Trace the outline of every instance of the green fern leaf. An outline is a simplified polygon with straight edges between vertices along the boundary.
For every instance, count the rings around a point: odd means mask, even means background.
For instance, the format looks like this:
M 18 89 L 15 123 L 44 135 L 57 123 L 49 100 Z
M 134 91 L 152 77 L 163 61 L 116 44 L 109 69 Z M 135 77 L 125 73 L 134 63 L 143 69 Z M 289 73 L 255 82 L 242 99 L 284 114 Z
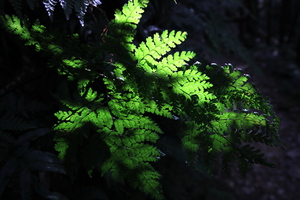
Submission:
M 66 153 L 69 147 L 68 143 L 65 139 L 61 138 L 58 139 L 58 138 L 54 140 L 56 142 L 54 146 L 55 149 L 58 153 L 59 151 L 58 157 L 62 160 L 64 160 L 66 155 Z
M 26 27 L 22 25 L 20 20 L 17 16 L 13 16 L 11 17 L 7 15 L 5 17 L 1 16 L 1 20 L 6 28 L 11 31 L 15 34 L 21 37 L 21 39 L 26 40 L 31 40 L 31 36 L 30 32 Z
M 192 60 L 190 59 L 194 58 L 195 54 L 194 52 L 188 52 L 185 51 L 181 52 L 177 52 L 173 55 L 168 55 L 168 56 L 163 58 L 157 65 L 157 69 L 156 73 L 159 75 L 161 75 L 160 71 L 162 70 L 164 73 L 164 71 L 167 66 L 170 70 L 169 73 L 165 73 L 167 74 L 170 74 L 174 72 L 178 71 L 178 69 L 187 64 L 187 61 Z
M 175 31 L 171 31 L 170 34 L 166 29 L 160 36 L 157 32 L 153 37 L 147 37 L 146 42 L 142 42 L 137 49 L 136 48 L 134 53 L 136 61 L 137 60 L 139 60 L 139 67 L 140 67 L 144 68 L 147 72 L 151 72 L 151 69 L 155 69 L 158 62 L 157 61 L 168 52 L 177 45 L 184 41 L 186 37 L 186 33 L 178 31 L 175 36 Z M 188 57 L 185 57 L 186 60 L 188 60 L 193 57 L 193 53 L 190 52 Z M 179 57 L 183 58 L 184 56 L 185 55 L 179 56 L 176 53 L 177 58 Z M 171 57 L 168 58 L 171 59 Z
M 171 75 L 171 80 L 172 84 L 170 84 L 170 85 L 175 93 L 183 95 L 187 99 L 191 99 L 192 96 L 197 96 L 200 103 L 201 102 L 209 102 L 209 100 L 213 99 L 216 97 L 212 94 L 208 94 L 210 93 L 205 92 L 206 89 L 212 87 L 212 84 L 206 81 L 206 80 L 210 79 L 205 75 L 200 72 L 195 68 L 193 67 L 185 71 L 180 71 Z
M 142 16 L 142 14 L 149 1 L 147 0 L 133 0 L 124 5 L 121 11 L 116 9 L 115 14 L 115 19 L 110 22 L 108 26 L 109 34 L 105 34 L 104 40 L 111 45 L 106 45 L 105 49 L 109 52 L 113 52 L 117 48 L 121 49 L 125 49 L 131 52 L 136 48 L 132 42 L 136 33 L 137 24 L 138 24 Z M 118 39 L 119 43 L 114 42 Z M 120 52 L 121 56 L 122 54 L 121 50 Z
M 12 32 L 18 35 L 30 45 L 35 46 L 37 50 L 53 57 L 49 63 L 58 68 L 59 73 L 67 76 L 77 88 L 72 91 L 76 94 L 71 97 L 67 95 L 63 96 L 62 103 L 65 107 L 54 115 L 59 119 L 54 128 L 57 132 L 55 139 L 55 148 L 59 153 L 59 157 L 64 160 L 67 169 L 70 175 L 75 167 L 84 166 L 90 175 L 93 169 L 100 169 L 102 175 L 110 173 L 113 179 L 128 184 L 158 199 L 163 198 L 159 180 L 160 176 L 152 164 L 158 160 L 162 154 L 159 148 L 159 139 L 164 130 L 164 120 L 181 123 L 182 133 L 179 140 L 188 156 L 188 163 L 196 163 L 198 153 L 201 152 L 201 161 L 209 167 L 211 163 L 220 152 L 223 157 L 223 164 L 225 168 L 229 168 L 231 162 L 237 161 L 243 174 L 252 163 L 259 163 L 271 166 L 260 153 L 247 144 L 256 141 L 272 146 L 278 144 L 278 119 L 269 104 L 257 91 L 242 72 L 229 65 L 222 67 L 214 65 L 204 67 L 197 63 L 191 66 L 188 62 L 196 55 L 192 52 L 186 51 L 171 54 L 170 51 L 185 40 L 187 33 L 179 31 L 164 31 L 160 34 L 155 34 L 136 46 L 134 40 L 136 29 L 147 4 L 148 0 L 133 0 L 124 5 L 122 10 L 116 10 L 115 19 L 108 24 L 108 32 L 104 34 L 104 45 L 97 49 L 87 45 L 79 45 L 79 39 L 78 35 L 63 37 L 55 31 L 48 32 L 44 27 L 37 23 L 30 27 L 24 26 L 17 17 L 2 17 L 0 21 L 5 21 L 5 26 Z M 67 18 L 74 8 L 79 18 L 83 17 L 88 2 L 82 1 L 65 0 L 60 2 L 64 7 Z M 50 0 L 44 2 L 48 12 L 52 15 L 56 1 Z
M 132 186 L 137 187 L 142 191 L 149 194 L 152 194 L 155 199 L 160 200 L 164 199 L 161 188 L 160 184 L 158 181 L 159 177 L 160 179 L 160 174 L 152 170 L 147 170 L 149 171 L 144 170 L 140 172 L 137 177 L 138 181 Z
M 141 18 L 145 8 L 149 1 L 147 0 L 134 0 L 129 2 L 123 6 L 122 11 L 118 10 L 115 13 L 115 19 L 111 22 L 114 23 L 126 23 L 131 24 L 133 29 L 135 29 Z
M 124 130 L 123 122 L 120 120 L 116 120 L 114 121 L 114 125 L 116 129 L 116 130 L 119 134 L 123 134 Z

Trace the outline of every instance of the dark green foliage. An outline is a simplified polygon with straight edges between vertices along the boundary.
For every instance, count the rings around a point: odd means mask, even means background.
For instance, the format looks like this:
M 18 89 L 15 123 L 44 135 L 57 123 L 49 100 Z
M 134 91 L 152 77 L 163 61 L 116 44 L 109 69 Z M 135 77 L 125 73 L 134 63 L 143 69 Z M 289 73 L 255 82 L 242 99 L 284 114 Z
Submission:
M 11 93 L 1 98 L 0 103 L 0 169 L 0 196 L 4 198 L 11 199 L 15 196 L 15 198 L 24 200 L 32 198 L 33 194 L 40 194 L 39 197 L 47 198 L 51 196 L 56 198 L 65 199 L 63 195 L 56 193 L 50 192 L 39 183 L 40 174 L 36 172 L 45 173 L 56 173 L 65 174 L 65 169 L 61 162 L 54 153 L 43 151 L 41 147 L 36 144 L 42 144 L 37 142 L 48 135 L 53 134 L 53 130 L 49 128 L 41 128 L 43 121 L 38 118 L 43 116 L 38 112 L 47 112 L 48 110 L 47 106 L 38 101 L 28 102 L 24 97 L 18 98 L 12 93 Z M 8 194 L 8 191 L 15 191 L 16 194 Z
M 60 161 L 55 154 L 34 149 L 30 148 L 31 142 L 43 136 L 52 132 L 52 130 L 46 129 L 35 129 L 37 130 L 27 132 L 18 138 L 16 139 L 1 131 L 0 133 L 1 149 L 1 153 L 0 151 L 1 158 L 0 162 L 1 166 L 0 173 L 0 197 L 6 188 L 11 188 L 18 187 L 15 182 L 19 182 L 19 191 L 20 199 L 31 199 L 31 191 L 33 188 L 45 198 L 49 195 L 63 200 L 64 198 L 62 195 L 49 192 L 40 185 L 37 180 L 38 176 L 34 171 L 53 172 L 65 174 L 65 170 Z
M 255 141 L 271 146 L 279 145 L 277 132 L 279 122 L 270 105 L 248 80 L 248 76 L 229 65 L 222 66 L 214 65 L 204 66 L 197 62 L 191 65 L 191 61 L 196 54 L 190 51 L 169 52 L 185 40 L 187 33 L 180 31 L 165 31 L 157 33 L 138 44 L 135 40 L 137 26 L 148 3 L 148 0 L 133 0 L 124 5 L 122 10 L 116 10 L 115 19 L 109 23 L 101 44 L 91 46 L 80 42 L 78 35 L 65 35 L 56 30 L 51 31 L 37 22 L 30 26 L 25 22 L 24 26 L 16 16 L 5 16 L 0 19 L 5 27 L 25 41 L 27 45 L 33 46 L 45 56 L 50 57 L 48 66 L 54 68 L 74 86 L 72 89 L 63 89 L 63 83 L 58 97 L 62 104 L 61 109 L 55 113 L 58 121 L 53 127 L 56 132 L 54 140 L 58 157 L 63 160 L 66 172 L 74 180 L 80 167 L 84 168 L 91 177 L 97 171 L 104 177 L 138 190 L 156 199 L 164 199 L 163 187 L 161 183 L 161 173 L 168 164 L 165 160 L 193 165 L 209 172 L 217 156 L 221 154 L 224 168 L 230 171 L 230 163 L 237 161 L 243 175 L 253 163 L 271 166 L 260 152 L 251 145 Z M 12 141 L 5 134 L 4 141 Z M 169 128 L 176 125 L 177 129 Z
M 22 11 L 21 13 L 22 4 L 22 0 L 17 0 L 13 1 L 15 0 L 11 0 L 9 1 L 12 6 L 14 9 L 16 13 L 19 17 L 22 17 Z
M 31 117 L 34 115 L 38 116 L 40 111 L 47 111 L 47 106 L 37 101 L 29 103 L 25 101 L 24 97 L 18 98 L 14 95 L 13 94 L 9 94 L 0 99 L 0 112 L 1 116 L 0 118 L 1 120 L 0 131 L 7 132 L 18 132 L 30 130 L 36 128 L 37 128 L 35 124 L 35 123 Z

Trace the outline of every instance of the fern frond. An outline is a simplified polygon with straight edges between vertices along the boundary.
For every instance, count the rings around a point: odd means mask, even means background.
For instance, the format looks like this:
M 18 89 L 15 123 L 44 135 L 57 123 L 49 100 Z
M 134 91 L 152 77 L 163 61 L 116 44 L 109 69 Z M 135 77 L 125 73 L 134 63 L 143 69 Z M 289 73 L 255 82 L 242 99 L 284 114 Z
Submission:
M 19 18 L 23 18 L 22 11 L 21 12 L 22 6 L 22 0 L 9 0 L 9 1 L 11 5 L 15 11 L 17 15 Z M 28 0 L 31 1 L 35 1 L 33 0 Z
M 114 146 L 111 157 L 103 163 L 102 168 L 102 172 L 103 174 L 109 171 L 111 171 L 113 178 L 123 181 L 128 180 L 131 185 L 135 188 L 139 188 L 143 193 L 151 194 L 154 198 L 159 199 L 163 199 L 160 183 L 158 181 L 160 174 L 154 170 L 154 168 L 147 162 L 152 161 L 156 161 L 159 154 L 156 148 L 150 145 L 140 143 L 136 143 L 126 148 L 122 147 L 118 148 L 119 147 Z M 122 171 L 121 172 L 122 166 L 127 168 L 126 172 Z
M 172 105 L 166 103 L 162 104 L 158 104 L 158 103 L 152 100 L 152 101 L 147 102 L 147 104 L 145 106 L 145 111 L 155 114 L 159 116 L 163 116 L 170 119 L 173 119 L 173 116 L 171 112 L 173 110 L 173 106 L 170 106 Z
M 178 69 L 187 64 L 188 61 L 195 57 L 195 53 L 193 52 L 188 51 L 184 51 L 182 52 L 175 52 L 175 54 L 173 56 L 172 54 L 165 57 L 159 62 L 157 64 L 157 69 L 159 69 L 155 72 L 159 75 L 162 75 L 162 73 L 166 74 L 170 74 L 174 72 L 178 71 Z M 165 70 L 168 70 L 166 73 Z
M 159 180 L 160 176 L 152 164 L 160 159 L 162 153 L 158 144 L 162 133 L 168 133 L 161 124 L 160 119 L 169 120 L 174 124 L 179 123 L 182 131 L 180 136 L 174 136 L 182 144 L 184 152 L 184 160 L 190 163 L 196 163 L 198 153 L 202 155 L 200 159 L 208 167 L 220 152 L 222 155 L 225 168 L 229 166 L 231 162 L 238 161 L 242 172 L 246 171 L 251 164 L 258 163 L 270 166 L 260 153 L 246 144 L 258 141 L 271 146 L 278 144 L 277 130 L 279 121 L 268 102 L 260 95 L 244 74 L 230 65 L 221 66 L 213 65 L 204 67 L 196 63 L 191 66 L 188 62 L 196 55 L 189 51 L 177 52 L 171 55 L 170 51 L 186 39 L 186 33 L 179 31 L 165 31 L 148 38 L 143 42 L 136 46 L 134 40 L 136 29 L 147 4 L 149 0 L 133 0 L 124 5 L 122 11 L 116 10 L 115 19 L 108 24 L 108 31 L 104 34 L 102 47 L 98 48 L 80 44 L 78 35 L 63 37 L 55 31 L 47 31 L 44 26 L 36 23 L 32 26 L 23 26 L 17 17 L 1 17 L 2 21 L 7 21 L 6 26 L 12 32 L 18 35 L 30 45 L 35 46 L 37 51 L 43 52 L 47 56 L 53 56 L 49 60 L 49 65 L 54 66 L 74 84 L 74 96 L 67 94 L 60 97 L 64 108 L 55 113 L 58 121 L 54 128 L 57 132 L 55 139 L 55 148 L 59 153 L 59 157 L 64 160 L 66 168 L 71 176 L 75 167 L 83 165 L 91 176 L 93 169 L 99 169 L 102 175 L 109 173 L 115 181 L 126 182 L 157 199 L 163 198 Z M 82 24 L 84 14 L 88 5 L 87 1 L 59 0 L 68 18 L 74 8 Z M 49 15 L 52 15 L 57 1 L 49 0 L 44 2 Z M 90 1 L 91 4 L 97 4 L 101 1 Z M 173 158 L 176 154 L 169 153 Z
M 90 3 L 88 1 L 84 0 L 76 0 L 74 3 L 74 8 L 75 10 L 80 23 L 83 27 L 84 23 L 84 17 L 87 10 L 87 6 L 88 7 Z
M 49 16 L 51 20 L 53 19 L 53 15 L 55 8 L 56 5 L 58 1 L 63 9 L 67 20 L 69 20 L 70 16 L 72 13 L 73 9 L 74 9 L 81 25 L 84 26 L 84 17 L 86 13 L 87 8 L 89 5 L 96 6 L 100 5 L 101 3 L 101 1 L 97 0 L 43 0 L 43 3 Z
M 159 59 L 173 48 L 180 44 L 180 43 L 186 39 L 186 32 L 182 32 L 180 31 L 176 32 L 175 36 L 175 31 L 171 31 L 170 34 L 168 30 L 165 30 L 160 36 L 157 32 L 153 37 L 147 37 L 146 42 L 142 42 L 139 46 L 135 51 L 135 55 L 136 59 L 141 60 L 147 60 L 147 56 L 153 57 L 155 59 Z
M 105 107 L 100 107 L 96 110 L 92 110 L 86 107 L 79 108 L 69 105 L 69 107 L 75 109 L 72 111 L 60 111 L 55 114 L 60 122 L 55 128 L 57 130 L 62 130 L 68 132 L 72 132 L 80 127 L 87 122 L 89 122 L 95 124 L 100 128 L 107 127 L 107 128 L 111 128 L 113 124 L 112 122 L 113 122 L 111 114 L 109 110 Z
M 1 116 L 1 123 L 0 130 L 13 131 L 22 131 L 34 128 L 36 128 L 35 125 L 32 124 L 22 117 L 20 117 L 14 114 L 10 113 L 7 113 Z
M 63 9 L 67 20 L 69 20 L 69 18 L 72 12 L 74 5 L 74 0 L 59 0 L 60 4 Z
M 164 195 L 163 197 L 162 192 L 161 186 L 158 180 L 160 179 L 161 175 L 149 167 L 151 169 L 147 170 L 143 170 L 139 172 L 137 172 L 137 179 L 138 181 L 135 180 L 133 186 L 138 188 L 142 191 L 147 194 L 152 194 L 152 195 L 155 199 L 160 200 L 164 199 Z
M 121 11 L 116 9 L 115 15 L 115 19 L 110 22 L 108 26 L 109 33 L 105 35 L 104 40 L 111 45 L 106 46 L 108 52 L 113 52 L 117 48 L 121 49 L 125 49 L 131 52 L 136 48 L 132 42 L 136 33 L 137 24 L 138 24 L 142 16 L 142 14 L 149 1 L 150 0 L 133 0 L 124 5 Z M 118 43 L 115 42 L 117 39 Z M 119 53 L 122 55 L 122 52 Z
M 99 0 L 89 0 L 89 3 L 93 6 L 97 6 L 103 3 Z
M 87 8 L 90 3 L 93 3 L 94 6 L 97 6 L 100 1 L 94 2 L 96 1 L 92 2 L 85 0 L 59 0 L 60 4 L 63 9 L 67 20 L 69 20 L 70 16 L 72 13 L 73 9 L 74 9 L 81 25 L 83 26 L 84 24 L 84 18 Z M 52 8 L 53 10 L 55 9 L 53 8 Z
M 133 29 L 135 29 L 141 18 L 144 11 L 144 9 L 147 5 L 149 1 L 150 0 L 134 0 L 129 2 L 123 6 L 122 11 L 118 10 L 115 13 L 115 19 L 111 22 L 113 23 L 120 24 L 124 23 L 129 24 L 131 24 Z
M 212 87 L 212 84 L 206 81 L 210 79 L 204 74 L 200 72 L 199 71 L 196 67 L 193 66 L 189 69 L 184 71 L 180 71 L 176 72 L 171 75 L 171 82 L 170 86 L 172 87 L 174 93 L 179 94 L 185 96 L 186 99 L 191 99 L 192 95 L 197 97 L 200 104 L 204 102 L 209 102 L 210 100 L 215 98 L 215 96 L 214 95 L 207 92 L 206 89 Z
M 159 66 L 155 66 L 158 65 L 158 61 L 168 52 L 173 48 L 180 44 L 181 42 L 185 40 L 186 36 L 185 32 L 178 31 L 175 35 L 175 31 L 171 31 L 170 34 L 166 29 L 160 36 L 157 32 L 153 37 L 147 37 L 146 42 L 142 42 L 139 46 L 134 52 L 134 56 L 136 60 L 140 60 L 138 66 L 143 68 L 146 72 L 150 72 L 157 68 L 163 66 L 161 65 L 166 64 L 166 59 L 161 62 Z M 176 62 L 177 61 L 177 65 L 180 66 L 179 62 L 180 58 L 184 58 L 186 61 L 193 57 L 195 54 L 191 52 L 185 54 L 189 55 L 186 57 L 183 55 L 186 53 L 181 53 L 181 55 L 178 53 L 173 56 L 175 56 L 177 60 L 175 61 L 172 57 L 167 57 L 168 60 L 173 60 L 173 63 L 168 63 L 167 67 L 168 66 L 174 67 L 174 61 Z
M 21 39 L 26 40 L 31 40 L 31 36 L 30 32 L 26 27 L 21 24 L 21 20 L 16 16 L 12 16 L 4 15 L 6 16 L 1 16 L 1 19 L 2 23 L 8 30 L 21 37 Z
M 27 0 L 27 2 L 30 8 L 33 10 L 35 7 L 36 0 Z
M 253 151 L 249 148 L 241 147 L 242 144 L 256 142 L 260 142 L 270 146 L 278 145 L 278 119 L 269 104 L 259 93 L 249 81 L 249 77 L 243 74 L 239 69 L 234 69 L 230 64 L 223 67 L 212 65 L 202 70 L 207 74 L 216 73 L 216 75 L 210 75 L 213 85 L 214 93 L 216 97 L 215 108 L 218 110 L 218 114 L 215 114 L 207 130 L 210 135 L 211 140 L 208 142 L 209 146 L 207 147 L 210 155 L 216 155 L 216 152 L 221 151 L 223 158 L 223 163 L 225 170 L 230 168 L 230 163 L 236 160 L 240 163 L 240 169 L 243 174 L 253 163 L 256 163 L 244 158 L 246 153 L 244 150 L 247 149 L 252 157 L 256 157 L 256 162 L 264 165 L 271 166 L 271 164 L 266 162 L 264 156 L 257 151 Z M 243 154 L 239 153 L 243 151 Z
M 56 3 L 57 5 L 57 0 L 43 0 L 43 3 L 47 12 L 49 17 L 50 17 L 51 20 L 53 20 L 53 14 L 55 9 Z

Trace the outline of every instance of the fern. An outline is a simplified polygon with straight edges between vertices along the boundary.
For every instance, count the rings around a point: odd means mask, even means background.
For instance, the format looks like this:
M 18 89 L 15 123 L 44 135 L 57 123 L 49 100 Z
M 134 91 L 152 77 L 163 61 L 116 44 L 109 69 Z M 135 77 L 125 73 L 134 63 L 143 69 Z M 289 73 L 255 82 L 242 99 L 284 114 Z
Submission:
M 81 25 L 84 26 L 84 17 L 86 13 L 88 5 L 89 6 L 93 6 L 95 7 L 103 3 L 100 2 L 102 1 L 96 0 L 43 0 L 42 2 L 44 5 L 50 19 L 53 20 L 54 11 L 56 8 L 57 3 L 59 2 L 59 3 L 63 9 L 67 20 L 69 20 L 73 10 L 75 10 L 77 16 Z M 22 0 L 9 0 L 10 3 L 14 9 L 18 17 L 22 18 Z M 28 6 L 29 4 L 30 9 L 34 10 L 35 6 L 36 0 L 27 0 Z
M 5 134 L 0 131 L 1 147 L 2 147 L 0 153 L 2 155 L 0 161 L 1 165 L 0 172 L 0 198 L 5 190 L 7 185 L 11 182 L 19 183 L 20 189 L 20 199 L 24 200 L 27 199 L 31 199 L 30 194 L 33 187 L 31 186 L 37 186 L 38 178 L 33 171 L 37 171 L 52 172 L 58 173 L 65 174 L 65 170 L 57 156 L 51 153 L 47 152 L 43 152 L 39 150 L 33 149 L 30 147 L 32 141 L 51 132 L 51 130 L 47 129 L 37 129 L 35 130 L 26 132 L 26 133 L 16 139 Z M 46 190 L 46 192 L 56 198 L 66 199 L 63 195 Z M 41 189 L 37 187 L 36 189 L 37 193 L 41 191 Z M 20 180 L 14 180 L 17 175 Z M 14 185 L 13 187 L 19 187 Z
M 32 11 L 35 7 L 35 0 L 27 0 L 27 2 L 31 10 L 32 8 Z
M 37 126 L 35 120 L 37 120 L 38 116 L 39 116 L 39 112 L 44 111 L 44 112 L 48 110 L 49 109 L 46 105 L 41 103 L 42 102 L 34 101 L 30 103 L 26 102 L 23 96 L 17 97 L 15 95 L 11 94 L 7 94 L 7 95 L 1 98 L 0 101 L 0 122 L 1 120 L 0 127 L 0 131 L 7 132 L 21 133 L 23 131 L 27 131 L 32 129 L 37 128 Z M 36 118 L 31 117 L 36 115 Z
M 9 1 L 16 13 L 19 17 L 22 17 L 22 10 L 21 12 L 22 6 L 22 0 L 9 0 Z
M 43 3 L 47 12 L 49 17 L 50 17 L 51 20 L 53 20 L 53 13 L 55 9 L 55 7 L 57 3 L 57 1 L 55 0 L 47 0 L 43 1 Z M 65 11 L 66 13 L 67 8 L 63 8 Z
M 73 96 L 64 95 L 60 97 L 64 107 L 55 114 L 58 120 L 54 128 L 57 132 L 55 139 L 55 149 L 59 152 L 59 156 L 63 161 L 68 173 L 72 178 L 76 167 L 80 165 L 84 166 L 91 177 L 93 170 L 100 170 L 102 175 L 110 174 L 115 181 L 130 185 L 157 199 L 163 199 L 160 174 L 152 163 L 169 156 L 161 150 L 171 151 L 158 143 L 163 134 L 171 134 L 164 131 L 156 119 L 160 117 L 167 119 L 175 123 L 180 120 L 182 130 L 178 139 L 181 143 L 188 163 L 196 163 L 200 160 L 210 171 L 211 165 L 218 154 L 222 154 L 224 169 L 230 169 L 230 163 L 237 161 L 241 172 L 245 173 L 252 164 L 256 163 L 272 166 L 259 151 L 250 146 L 254 142 L 260 142 L 270 146 L 274 146 L 279 144 L 277 132 L 279 122 L 270 105 L 261 95 L 249 81 L 247 75 L 229 65 L 223 67 L 216 65 L 203 66 L 197 62 L 190 65 L 191 60 L 195 57 L 195 53 L 188 51 L 176 52 L 172 55 L 170 51 L 185 40 L 187 33 L 179 31 L 164 31 L 160 34 L 156 33 L 139 44 L 135 42 L 136 28 L 148 3 L 148 0 L 133 0 L 124 5 L 122 10 L 116 10 L 115 19 L 108 24 L 108 32 L 104 34 L 102 47 L 93 47 L 79 43 L 78 35 L 63 37 L 57 31 L 48 32 L 45 27 L 37 23 L 30 27 L 22 26 L 17 17 L 8 17 L 2 18 L 8 29 L 25 40 L 27 45 L 34 45 L 36 50 L 54 58 L 49 61 L 49 67 L 56 67 L 60 73 L 77 86 Z M 68 16 L 74 1 L 64 1 L 64 6 L 68 7 L 66 15 Z M 52 11 L 55 0 L 47 7 Z M 78 9 L 77 12 L 86 12 Z

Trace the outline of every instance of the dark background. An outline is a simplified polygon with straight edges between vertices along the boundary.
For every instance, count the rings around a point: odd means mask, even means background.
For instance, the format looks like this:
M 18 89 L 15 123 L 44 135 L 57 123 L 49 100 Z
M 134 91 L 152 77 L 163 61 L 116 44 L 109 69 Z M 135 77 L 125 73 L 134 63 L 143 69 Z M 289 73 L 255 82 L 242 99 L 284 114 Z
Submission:
M 197 60 L 203 63 L 216 63 L 220 65 L 231 63 L 236 67 L 244 69 L 246 73 L 250 74 L 253 81 L 261 91 L 263 95 L 267 96 L 281 120 L 280 133 L 281 140 L 285 145 L 285 149 L 259 146 L 270 160 L 277 164 L 277 168 L 273 169 L 261 166 L 254 166 L 245 177 L 241 176 L 235 167 L 231 174 L 225 174 L 218 165 L 214 170 L 219 190 L 212 190 L 206 194 L 202 189 L 203 185 L 192 186 L 193 199 L 218 199 L 223 195 L 222 199 L 257 199 L 266 200 L 295 199 L 300 198 L 300 134 L 300 108 L 299 104 L 300 96 L 300 0 L 177 0 L 177 5 L 171 0 L 151 0 L 139 26 L 137 40 L 142 40 L 148 36 L 166 29 L 188 31 L 188 39 L 180 48 L 180 50 L 194 50 L 197 54 Z M 60 79 L 54 70 L 46 68 L 45 64 L 46 58 L 42 58 L 30 47 L 25 47 L 22 41 L 1 28 L 0 37 L 0 97 L 2 104 L 9 101 L 16 111 L 21 98 L 25 106 L 33 102 L 40 105 L 44 112 L 38 112 L 22 116 L 25 125 L 30 127 L 37 124 L 41 127 L 51 127 L 55 120 L 51 114 L 57 110 L 59 103 L 51 94 L 56 92 L 56 88 Z M 58 8 L 54 15 L 53 23 L 49 19 L 41 3 L 37 3 L 36 8 L 32 12 L 24 0 L 22 6 L 23 11 L 32 20 L 38 19 L 49 27 L 57 27 L 69 33 L 80 33 L 81 41 L 91 44 L 100 40 L 95 35 L 103 30 L 108 20 L 112 19 L 115 9 L 120 8 L 127 1 L 103 0 L 98 9 L 89 10 L 86 17 L 86 27 L 80 27 L 75 15 L 68 21 L 64 20 L 64 14 Z M 2 0 L 0 4 L 0 14 L 11 14 L 16 12 L 7 1 Z M 42 147 L 48 151 L 53 151 L 51 142 Z M 96 30 L 92 27 L 94 18 L 98 18 Z M 1 130 L 5 130 L 4 121 L 1 121 Z M 15 137 L 23 132 L 14 131 Z M 0 109 L 2 115 L 8 110 Z M 50 138 L 45 138 L 41 143 Z

